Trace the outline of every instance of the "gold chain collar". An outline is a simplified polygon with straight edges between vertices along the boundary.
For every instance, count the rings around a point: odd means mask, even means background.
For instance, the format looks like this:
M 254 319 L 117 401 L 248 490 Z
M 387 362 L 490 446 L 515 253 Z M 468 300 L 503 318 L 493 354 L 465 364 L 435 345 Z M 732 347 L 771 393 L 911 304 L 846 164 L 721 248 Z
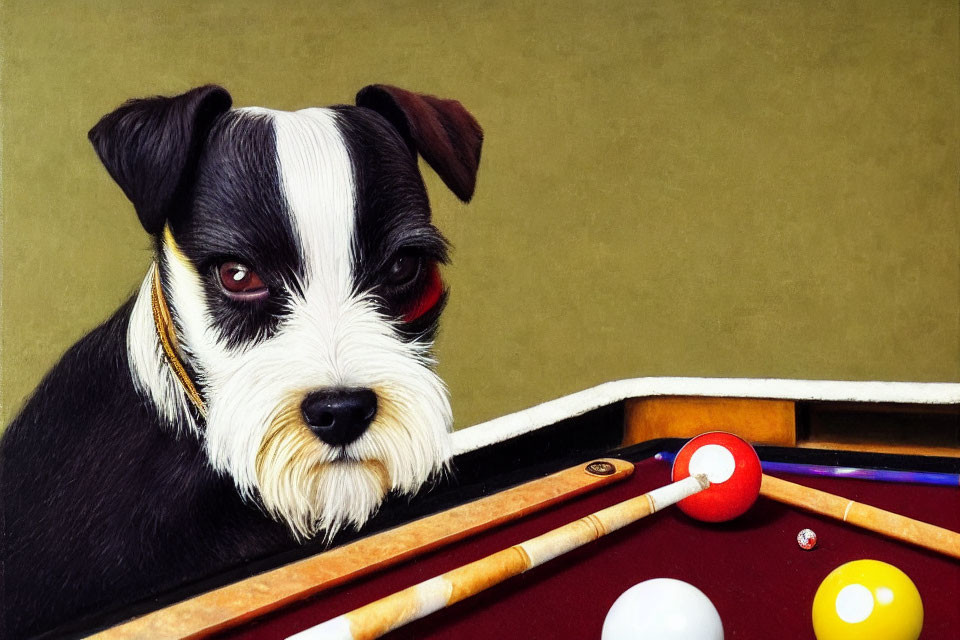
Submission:
M 151 294 L 152 311 L 157 334 L 166 356 L 167 361 L 181 385 L 184 391 L 202 416 L 206 419 L 206 406 L 198 390 L 186 370 L 177 353 L 177 341 L 173 321 L 163 293 L 161 280 L 159 262 L 154 267 Z

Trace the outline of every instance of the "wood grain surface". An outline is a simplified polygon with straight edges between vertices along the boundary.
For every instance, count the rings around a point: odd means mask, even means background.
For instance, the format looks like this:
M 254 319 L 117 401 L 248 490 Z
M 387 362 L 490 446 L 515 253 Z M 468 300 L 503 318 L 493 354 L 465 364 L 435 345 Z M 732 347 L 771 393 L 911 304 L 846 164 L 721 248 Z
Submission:
M 540 510 L 625 478 L 633 472 L 633 465 L 622 460 L 604 459 L 612 467 L 608 476 L 588 472 L 589 463 L 582 464 L 380 533 L 203 594 L 120 624 L 93 636 L 101 640 L 199 638 L 221 631 L 317 593 Z

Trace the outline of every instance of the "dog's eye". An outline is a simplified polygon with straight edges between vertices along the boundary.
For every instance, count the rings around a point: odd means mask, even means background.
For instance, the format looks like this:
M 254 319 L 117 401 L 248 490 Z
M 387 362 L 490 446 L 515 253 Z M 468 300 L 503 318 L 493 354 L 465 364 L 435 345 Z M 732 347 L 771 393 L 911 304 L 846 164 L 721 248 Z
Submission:
M 408 323 L 416 320 L 435 307 L 444 295 L 444 286 L 436 264 L 430 263 L 427 268 L 426 274 L 416 296 L 409 302 L 403 314 L 403 320 Z
M 267 289 L 258 274 L 244 264 L 237 262 L 226 262 L 219 266 L 219 276 L 221 285 L 227 294 L 232 298 L 246 300 L 263 298 L 267 293 Z
M 407 284 L 415 280 L 419 274 L 422 262 L 420 258 L 407 254 L 398 256 L 391 264 L 386 279 L 388 284 L 394 287 L 399 287 Z

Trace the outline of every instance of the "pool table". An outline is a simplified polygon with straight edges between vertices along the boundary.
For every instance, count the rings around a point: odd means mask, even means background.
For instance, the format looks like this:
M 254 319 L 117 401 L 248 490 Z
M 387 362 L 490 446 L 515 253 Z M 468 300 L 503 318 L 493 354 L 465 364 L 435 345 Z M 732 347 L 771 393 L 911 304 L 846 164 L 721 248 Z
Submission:
M 834 466 L 960 473 L 960 384 L 850 383 L 754 380 L 645 379 L 610 383 L 454 434 L 457 453 L 449 476 L 410 502 L 390 503 L 364 532 L 319 555 L 301 554 L 251 561 L 249 565 L 139 605 L 83 621 L 82 633 L 99 631 L 102 638 L 156 637 L 161 629 L 169 637 L 284 638 L 367 603 L 669 482 L 669 465 L 654 458 L 656 453 L 676 451 L 691 434 L 720 428 L 736 432 L 757 443 L 761 460 Z M 812 638 L 811 603 L 819 582 L 834 568 L 853 559 L 872 558 L 894 564 L 912 577 L 924 601 L 924 639 L 956 638 L 960 627 L 960 561 L 761 497 L 746 515 L 726 524 L 698 523 L 672 507 L 391 633 L 385 638 L 599 638 L 604 617 L 616 598 L 633 584 L 655 577 L 679 578 L 700 588 L 718 608 L 727 638 Z M 774 473 L 789 480 L 960 532 L 960 487 L 907 484 Z M 455 530 L 436 533 L 416 550 L 374 563 L 341 578 L 284 592 L 285 585 L 304 580 L 294 572 L 300 562 L 321 566 L 339 550 L 356 548 L 362 557 L 401 538 L 405 529 L 435 518 Z M 560 474 L 586 474 L 589 463 L 601 457 L 618 465 L 615 476 L 524 506 L 510 493 L 539 482 L 549 484 Z M 507 496 L 482 527 L 464 523 L 464 509 L 497 496 Z M 816 531 L 819 545 L 807 552 L 799 547 L 795 536 L 804 527 Z M 277 577 L 278 594 L 257 580 L 270 575 Z M 365 540 L 380 540 L 360 551 Z

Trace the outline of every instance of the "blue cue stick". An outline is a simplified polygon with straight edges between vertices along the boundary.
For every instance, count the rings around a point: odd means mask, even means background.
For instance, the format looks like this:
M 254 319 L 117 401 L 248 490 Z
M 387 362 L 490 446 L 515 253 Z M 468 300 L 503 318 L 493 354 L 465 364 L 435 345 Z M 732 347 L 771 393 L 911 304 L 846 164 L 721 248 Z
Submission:
M 943 473 L 937 472 L 904 471 L 877 469 L 866 469 L 858 468 L 796 463 L 761 461 L 761 467 L 764 472 L 778 472 L 812 476 L 825 476 L 897 483 L 912 483 L 956 487 L 960 486 L 960 474 Z M 669 463 L 674 461 L 676 454 L 668 452 L 661 452 L 655 455 L 655 459 Z

